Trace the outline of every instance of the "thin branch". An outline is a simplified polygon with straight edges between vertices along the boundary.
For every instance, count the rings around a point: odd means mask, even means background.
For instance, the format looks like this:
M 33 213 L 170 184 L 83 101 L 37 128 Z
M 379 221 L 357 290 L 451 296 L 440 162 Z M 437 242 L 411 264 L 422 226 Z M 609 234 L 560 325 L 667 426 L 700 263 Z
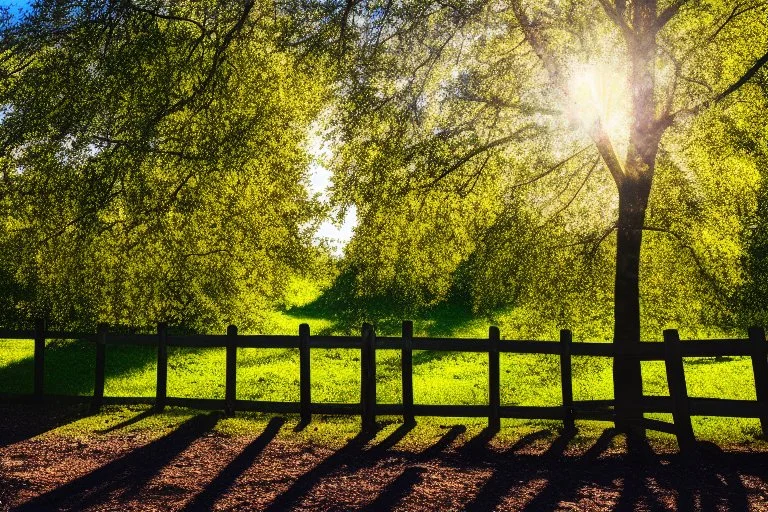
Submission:
M 541 179 L 554 172 L 566 164 L 592 147 L 592 144 L 586 146 L 560 161 L 553 166 L 533 177 L 525 181 L 513 184 L 510 188 L 514 189 L 529 185 Z
M 255 0 L 246 0 L 243 12 L 233 27 L 225 33 L 222 42 L 216 49 L 213 56 L 211 66 L 205 77 L 193 90 L 189 95 L 178 100 L 160 112 L 156 117 L 155 121 L 158 122 L 164 117 L 172 113 L 180 111 L 195 99 L 199 95 L 208 88 L 225 58 L 228 49 L 235 37 L 242 29 L 255 5 Z
M 422 186 L 422 188 L 428 188 L 433 186 L 446 177 L 477 156 L 491 149 L 502 146 L 514 141 L 519 140 L 527 134 L 534 126 L 533 124 L 527 124 L 511 134 L 492 141 L 486 144 L 474 148 L 463 155 L 453 164 L 444 170 L 429 183 Z
M 538 228 L 542 228 L 545 225 L 553 220 L 568 208 L 569 208 L 581 192 L 597 167 L 600 161 L 600 157 L 598 156 L 590 167 L 584 178 L 575 192 L 570 199 L 541 224 Z
M 193 19 L 177 15 L 169 14 L 165 14 L 146 8 L 135 5 L 133 2 L 127 2 L 127 8 L 134 11 L 139 12 L 162 19 L 172 21 L 179 21 L 193 24 L 204 34 L 206 30 L 203 24 Z
M 590 130 L 590 134 L 601 156 L 616 184 L 620 185 L 624 179 L 625 175 L 624 170 L 615 152 L 613 145 L 604 129 L 600 120 L 598 119 Z
M 569 94 L 565 87 L 561 67 L 556 61 L 541 33 L 539 25 L 528 18 L 518 0 L 512 4 L 513 11 L 520 24 L 524 34 L 532 48 L 543 64 L 549 76 L 551 85 L 561 90 L 568 98 Z M 616 184 L 620 185 L 624 178 L 624 170 L 616 154 L 610 139 L 602 127 L 602 123 L 598 120 L 588 132 L 591 136 Z M 613 6 L 607 3 L 606 7 L 613 10 Z M 606 0 L 601 0 L 602 4 Z
M 667 235 L 674 239 L 681 247 L 687 250 L 697 267 L 700 273 L 709 283 L 717 293 L 723 296 L 727 296 L 727 294 L 719 284 L 716 279 L 707 272 L 700 258 L 693 247 L 690 244 L 686 243 L 682 236 L 667 228 L 648 226 L 644 226 L 642 230 L 662 233 Z
M 614 231 L 618 228 L 618 223 L 615 222 L 606 229 L 593 245 L 592 249 L 589 253 L 589 258 L 593 260 L 600 246 L 605 239 Z
M 561 66 L 557 63 L 542 34 L 540 24 L 530 19 L 524 11 L 520 1 L 517 0 L 512 2 L 512 10 L 519 24 L 525 38 L 529 43 L 534 52 L 542 63 L 549 76 L 551 84 L 561 90 L 564 90 L 564 83 Z
M 676 0 L 661 12 L 658 16 L 652 28 L 653 32 L 657 33 L 663 29 L 679 11 L 681 7 L 690 0 Z
M 124 147 L 142 152 L 176 157 L 183 160 L 200 161 L 205 161 L 204 157 L 196 155 L 191 155 L 181 151 L 152 148 L 145 147 L 146 145 L 141 142 L 118 139 L 114 139 L 109 137 L 94 135 L 93 139 L 103 144 L 105 144 Z
M 607 0 L 598 0 L 601 6 L 608 17 L 620 30 L 626 41 L 629 42 L 633 36 L 633 32 L 631 28 L 624 17 L 624 9 L 619 9 L 620 6 L 614 6 Z
M 690 108 L 680 110 L 667 116 L 667 120 L 670 124 L 678 117 L 684 114 L 691 115 L 695 115 L 723 101 L 738 90 L 752 79 L 760 70 L 764 66 L 768 63 L 768 51 L 761 56 L 754 63 L 741 77 L 728 87 L 717 95 Z

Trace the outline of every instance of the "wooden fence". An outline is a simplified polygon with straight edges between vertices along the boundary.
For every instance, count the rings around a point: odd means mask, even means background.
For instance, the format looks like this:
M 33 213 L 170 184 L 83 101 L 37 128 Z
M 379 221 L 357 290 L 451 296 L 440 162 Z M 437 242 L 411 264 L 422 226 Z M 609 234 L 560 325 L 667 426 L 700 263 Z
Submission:
M 673 423 L 646 418 L 637 427 L 676 434 L 681 450 L 693 450 L 695 445 L 690 415 L 760 418 L 762 434 L 768 438 L 768 345 L 763 328 L 750 328 L 748 339 L 681 341 L 676 330 L 664 331 L 664 343 L 643 342 L 627 346 L 618 346 L 612 343 L 573 342 L 571 331 L 562 330 L 559 342 L 541 341 L 501 340 L 498 328 L 490 326 L 488 339 L 457 339 L 414 337 L 412 322 L 405 321 L 401 337 L 377 337 L 371 324 L 363 324 L 361 336 L 311 336 L 309 326 L 302 323 L 298 336 L 239 335 L 235 326 L 229 326 L 226 335 L 169 335 L 166 324 L 159 324 L 155 335 L 111 334 L 106 325 L 100 325 L 96 334 L 46 331 L 44 323 L 38 322 L 34 331 L 0 331 L 0 339 L 34 339 L 34 395 L 2 395 L 6 401 L 53 400 L 90 401 L 95 411 L 104 404 L 152 403 L 159 411 L 166 406 L 182 406 L 203 409 L 222 409 L 231 415 L 237 410 L 273 413 L 299 413 L 303 424 L 310 423 L 312 414 L 361 415 L 363 429 L 374 430 L 377 415 L 401 415 L 405 422 L 413 422 L 416 416 L 467 417 L 487 417 L 490 429 L 499 429 L 501 418 L 540 419 L 561 420 L 568 429 L 574 428 L 576 419 L 616 421 L 619 415 L 654 413 L 672 413 Z M 488 357 L 488 405 L 431 405 L 414 403 L 412 354 L 415 350 L 486 353 Z M 643 396 L 637 403 L 616 405 L 614 400 L 573 400 L 572 356 L 593 356 L 651 361 L 664 361 L 670 396 Z M 236 399 L 237 348 L 261 348 L 298 349 L 300 370 L 300 402 L 249 401 Z M 560 360 L 561 405 L 553 406 L 502 405 L 500 398 L 500 353 L 558 355 Z M 167 397 L 168 347 L 221 347 L 226 349 L 225 399 Z M 689 397 L 683 366 L 683 357 L 714 357 L 719 356 L 751 356 L 757 400 L 741 400 Z M 96 344 L 96 365 L 93 397 L 69 397 L 45 394 L 43 384 L 46 339 L 80 339 Z M 104 397 L 106 346 L 117 344 L 157 346 L 157 372 L 156 397 Z M 312 403 L 310 353 L 314 349 L 357 349 L 361 351 L 361 390 L 359 403 Z M 376 402 L 376 354 L 377 350 L 400 350 L 402 359 L 402 404 L 384 404 Z

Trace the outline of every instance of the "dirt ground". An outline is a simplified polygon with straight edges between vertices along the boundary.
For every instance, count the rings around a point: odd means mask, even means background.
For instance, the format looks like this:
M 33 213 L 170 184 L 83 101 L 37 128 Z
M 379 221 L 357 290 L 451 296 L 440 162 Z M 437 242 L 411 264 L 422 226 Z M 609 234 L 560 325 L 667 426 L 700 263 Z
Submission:
M 630 456 L 610 445 L 615 433 L 608 429 L 590 445 L 574 449 L 567 434 L 553 437 L 537 431 L 508 445 L 488 442 L 492 436 L 483 432 L 467 441 L 457 442 L 462 436 L 461 426 L 446 427 L 443 433 L 422 450 L 402 449 L 398 443 L 410 430 L 403 425 L 375 444 L 363 434 L 348 440 L 342 448 L 334 449 L 311 442 L 296 442 L 277 437 L 283 421 L 275 417 L 260 434 L 228 436 L 213 431 L 218 415 L 200 413 L 163 437 L 154 440 L 137 433 L 114 434 L 81 439 L 56 435 L 36 436 L 67 420 L 66 413 L 15 417 L 8 407 L 0 410 L 0 510 L 257 510 L 280 511 L 404 510 L 413 511 L 476 510 L 542 511 L 547 510 L 707 510 L 768 510 L 768 453 L 745 452 L 736 448 L 725 450 L 702 442 L 698 457 L 686 461 L 674 453 L 646 453 Z

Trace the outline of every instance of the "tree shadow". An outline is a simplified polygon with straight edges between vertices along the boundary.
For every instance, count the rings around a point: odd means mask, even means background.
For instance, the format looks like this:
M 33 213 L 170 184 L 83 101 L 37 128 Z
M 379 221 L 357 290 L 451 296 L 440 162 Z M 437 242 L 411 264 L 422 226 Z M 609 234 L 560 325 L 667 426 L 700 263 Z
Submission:
M 702 455 L 693 458 L 681 455 L 656 455 L 647 444 L 643 453 L 609 453 L 613 438 L 618 435 L 614 429 L 607 429 L 580 455 L 568 455 L 565 450 L 574 434 L 567 432 L 554 440 L 544 453 L 515 453 L 546 433 L 538 432 L 525 437 L 501 454 L 492 455 L 493 474 L 484 484 L 476 496 L 465 506 L 465 510 L 491 510 L 500 506 L 505 498 L 521 492 L 535 481 L 544 481 L 543 485 L 520 510 L 529 511 L 554 510 L 565 505 L 572 506 L 581 499 L 591 499 L 583 491 L 602 492 L 612 489 L 618 494 L 614 511 L 643 510 L 658 511 L 670 509 L 670 496 L 674 496 L 674 509 L 683 511 L 716 510 L 749 510 L 749 497 L 739 473 L 758 474 L 765 480 L 768 475 L 768 466 L 759 460 L 765 454 L 725 453 L 717 446 L 700 443 Z M 580 509 L 591 506 L 587 504 L 575 507 Z
M 547 479 L 545 487 L 525 507 L 524 511 L 535 511 L 554 506 L 561 501 L 566 500 L 577 490 L 573 487 L 574 477 L 571 465 L 566 462 L 559 460 L 573 436 L 573 431 L 567 431 L 565 436 L 558 437 L 541 457 L 541 461 L 548 463 L 544 468 L 539 465 L 537 473 Z M 606 429 L 595 442 L 579 459 L 580 464 L 594 463 L 597 459 L 609 446 L 616 433 L 613 429 Z
M 718 356 L 714 357 L 689 358 L 684 361 L 684 364 L 693 366 L 704 365 L 713 365 L 722 363 L 726 362 L 730 362 L 746 358 L 742 356 Z
M 54 393 L 59 395 L 82 396 L 92 395 L 94 387 L 96 350 L 94 343 L 81 341 L 65 341 L 51 340 L 46 344 L 45 359 L 44 388 L 46 393 Z M 128 375 L 139 369 L 155 365 L 157 356 L 157 349 L 150 346 L 120 345 L 108 345 L 106 349 L 106 360 L 105 377 L 108 385 L 110 379 Z M 32 349 L 32 342 L 30 341 L 30 355 L 0 368 L 0 394 L 31 394 L 34 376 Z
M 124 428 L 135 424 L 157 413 L 157 409 L 153 408 L 146 409 L 131 417 L 107 428 L 98 431 L 99 434 L 107 434 Z
M 304 305 L 282 310 L 284 314 L 299 319 L 315 319 L 332 322 L 329 327 L 320 330 L 315 334 L 324 335 L 340 332 L 349 335 L 357 334 L 363 322 L 374 319 L 377 332 L 381 335 L 397 336 L 401 332 L 402 320 L 409 316 L 413 316 L 414 312 L 406 313 L 395 305 L 398 301 L 383 297 L 363 301 L 356 295 L 354 286 L 349 276 L 340 276 L 330 287 L 326 289 L 314 300 Z M 453 337 L 470 322 L 477 319 L 473 313 L 470 304 L 465 301 L 455 300 L 447 300 L 436 305 L 417 312 L 419 318 L 423 320 L 418 327 L 429 337 Z
M 723 452 L 719 447 L 711 443 L 700 443 L 698 445 L 698 455 L 692 459 L 679 454 L 676 458 L 674 465 L 684 471 L 678 472 L 665 471 L 667 479 L 679 481 L 676 508 L 681 511 L 708 510 L 750 510 L 746 490 L 736 468 L 741 469 L 740 465 L 736 465 L 726 462 L 732 458 L 740 458 Z M 768 466 L 762 464 L 764 474 L 768 476 Z
M 466 510 L 491 510 L 496 508 L 518 480 L 510 478 L 510 474 L 502 469 L 498 463 L 493 463 L 494 471 L 491 477 L 485 482 L 476 495 L 466 506 Z M 548 430 L 544 429 L 525 435 L 502 453 L 491 452 L 488 448 L 487 441 L 490 431 L 476 441 L 474 447 L 469 448 L 473 451 L 484 450 L 486 458 L 490 460 L 497 459 L 512 459 L 517 462 L 517 452 L 537 441 L 548 438 L 552 433 Z M 562 453 L 574 436 L 574 431 L 567 430 L 557 437 L 543 454 L 537 455 L 543 459 L 551 461 Z
M 12 405 L 0 405 L 0 415 L 3 419 L 0 423 L 0 448 L 35 437 L 44 433 L 88 416 L 90 412 L 88 405 L 82 404 L 69 405 L 53 404 L 16 404 Z
M 46 493 L 36 497 L 13 510 L 22 511 L 58 510 L 62 508 L 82 509 L 102 503 L 108 495 L 118 493 L 124 497 L 134 496 L 157 474 L 192 443 L 215 426 L 220 416 L 216 413 L 194 416 L 182 424 L 175 430 L 169 434 L 129 453 L 89 473 Z
M 747 510 L 752 505 L 742 477 L 755 476 L 768 484 L 768 467 L 765 463 L 765 453 L 726 453 L 711 443 L 701 443 L 698 456 L 655 454 L 648 445 L 642 454 L 627 454 L 619 447 L 612 446 L 617 431 L 608 428 L 588 446 L 572 445 L 574 430 L 556 434 L 545 428 L 526 435 L 503 448 L 490 444 L 497 432 L 487 428 L 454 449 L 447 450 L 466 431 L 464 426 L 453 426 L 422 451 L 399 450 L 397 445 L 414 429 L 414 424 L 402 424 L 377 443 L 372 443 L 376 433 L 360 433 L 341 448 L 299 477 L 268 504 L 266 510 L 287 510 L 301 506 L 304 499 L 327 483 L 342 482 L 349 486 L 359 476 L 387 480 L 377 494 L 350 506 L 367 510 L 386 510 L 406 505 L 409 496 L 427 492 L 436 498 L 435 509 L 440 509 L 440 496 L 456 492 L 435 483 L 436 470 L 443 468 L 469 475 L 483 474 L 483 479 L 465 500 L 464 510 L 490 510 L 508 506 L 508 499 L 513 499 L 517 510 L 550 510 L 562 508 L 590 509 L 593 493 L 610 495 L 597 508 L 612 506 L 614 510 Z M 149 443 L 49 492 L 20 505 L 16 510 L 48 510 L 89 508 L 140 498 L 151 480 L 200 437 L 213 428 L 220 416 L 209 414 L 195 416 L 164 437 Z M 212 509 L 222 498 L 240 493 L 239 481 L 274 439 L 283 425 L 282 418 L 273 418 L 258 436 L 225 466 L 210 465 L 219 473 L 183 509 L 188 511 Z M 136 423 L 146 411 L 122 423 Z M 293 462 L 272 454 L 288 466 Z

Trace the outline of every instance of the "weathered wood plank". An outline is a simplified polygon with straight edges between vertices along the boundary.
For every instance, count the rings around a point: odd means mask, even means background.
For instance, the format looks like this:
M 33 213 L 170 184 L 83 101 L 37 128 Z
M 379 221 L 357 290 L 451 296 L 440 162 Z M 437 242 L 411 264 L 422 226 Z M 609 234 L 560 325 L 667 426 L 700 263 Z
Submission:
M 37 319 L 35 327 L 34 350 L 34 371 L 33 394 L 39 399 L 43 396 L 44 392 L 45 355 L 46 325 L 44 319 Z
M 749 335 L 751 350 L 751 357 L 756 395 L 757 402 L 760 404 L 761 412 L 759 416 L 763 437 L 768 439 L 768 344 L 766 340 L 764 328 L 754 327 L 749 329 Z
M 365 323 L 362 328 L 361 367 L 361 401 L 362 409 L 361 413 L 362 427 L 364 431 L 371 432 L 375 431 L 376 378 L 375 333 L 372 325 Z
M 412 424 L 415 420 L 413 409 L 414 398 L 413 393 L 413 366 L 412 353 L 413 331 L 413 323 L 410 321 L 404 321 L 402 325 L 401 369 L 402 396 L 403 408 L 403 421 L 407 424 Z
M 695 452 L 696 444 L 691 422 L 691 413 L 681 352 L 681 343 L 677 330 L 664 330 L 665 366 L 669 389 L 673 404 L 673 416 L 675 427 L 675 432 L 681 452 L 689 453 Z
M 570 330 L 560 330 L 560 337 L 561 350 L 560 357 L 561 387 L 562 404 L 566 412 L 563 423 L 565 430 L 571 430 L 575 429 L 575 422 L 573 412 L 573 391 L 571 350 L 572 342 L 572 334 Z
M 310 328 L 308 324 L 304 323 L 299 326 L 299 345 L 300 367 L 300 407 L 301 421 L 307 425 L 311 420 L 311 371 L 310 344 Z
M 500 356 L 499 349 L 500 333 L 498 327 L 492 326 L 489 329 L 488 373 L 488 389 L 489 403 L 488 426 L 489 430 L 494 431 L 500 430 Z
M 230 324 L 227 328 L 227 335 L 225 373 L 225 414 L 228 416 L 233 416 L 235 411 L 236 396 L 237 350 L 237 327 Z
M 99 324 L 97 333 L 96 348 L 95 380 L 94 387 L 93 399 L 91 407 L 93 411 L 98 411 L 103 404 L 105 382 L 106 350 L 105 340 L 107 335 L 108 327 L 106 324 Z
M 168 339 L 167 324 L 163 322 L 157 324 L 157 357 L 156 380 L 156 396 L 155 407 L 158 411 L 162 411 L 166 405 L 167 391 L 168 359 Z

